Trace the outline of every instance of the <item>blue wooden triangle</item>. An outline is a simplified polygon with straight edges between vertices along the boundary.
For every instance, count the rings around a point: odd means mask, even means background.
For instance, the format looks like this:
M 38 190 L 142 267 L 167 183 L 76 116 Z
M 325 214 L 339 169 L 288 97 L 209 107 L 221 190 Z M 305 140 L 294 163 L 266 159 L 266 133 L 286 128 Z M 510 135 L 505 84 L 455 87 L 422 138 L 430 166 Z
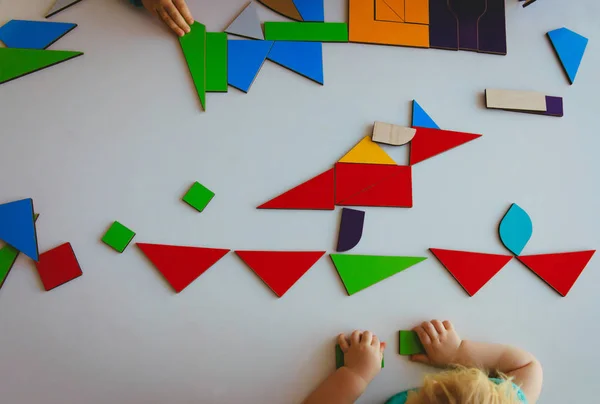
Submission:
M 261 68 L 273 44 L 273 41 L 243 40 L 228 40 L 228 84 L 242 91 L 247 92 Z
M 413 110 L 412 127 L 419 127 L 436 129 L 440 129 L 439 127 L 427 113 L 423 109 L 416 100 L 413 100 Z
M 588 41 L 588 39 L 564 27 L 559 29 L 548 32 L 548 36 L 559 58 L 571 84 L 573 84 L 586 48 Z
M 11 20 L 0 28 L 0 39 L 7 47 L 12 48 L 37 49 L 41 50 L 46 48 L 76 27 L 76 24 L 70 23 L 39 21 Z
M 322 43 L 316 42 L 308 42 L 276 41 L 269 52 L 268 59 L 323 85 L 323 72 L 322 49 Z
M 34 220 L 33 203 L 31 199 L 25 199 L 0 205 L 0 239 L 31 258 L 36 261 L 38 260 L 38 251 L 36 234 Z
M 301 16 L 303 21 L 320 22 L 324 22 L 324 4 L 323 0 L 293 0 L 293 2 Z

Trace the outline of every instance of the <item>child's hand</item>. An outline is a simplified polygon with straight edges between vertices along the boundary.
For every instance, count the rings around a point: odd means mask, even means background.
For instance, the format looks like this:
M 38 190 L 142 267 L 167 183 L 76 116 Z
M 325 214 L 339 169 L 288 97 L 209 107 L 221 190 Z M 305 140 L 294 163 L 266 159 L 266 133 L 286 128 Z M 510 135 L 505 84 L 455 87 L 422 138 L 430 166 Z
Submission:
M 459 351 L 462 341 L 451 323 L 447 321 L 432 320 L 431 322 L 424 322 L 419 326 L 414 329 L 417 333 L 427 355 L 419 354 L 411 356 L 411 360 L 434 366 L 445 366 L 456 363 Z
M 380 372 L 382 359 L 386 344 L 385 342 L 380 342 L 377 336 L 374 336 L 369 330 L 362 333 L 358 331 L 354 331 L 348 340 L 342 333 L 338 337 L 338 343 L 344 353 L 345 368 L 346 367 L 364 380 L 368 385 L 376 375 Z
M 190 25 L 193 24 L 194 20 L 186 4 L 185 0 L 142 0 L 142 3 L 147 10 L 159 16 L 166 25 L 170 27 L 178 36 L 182 36 L 186 33 L 190 33 Z

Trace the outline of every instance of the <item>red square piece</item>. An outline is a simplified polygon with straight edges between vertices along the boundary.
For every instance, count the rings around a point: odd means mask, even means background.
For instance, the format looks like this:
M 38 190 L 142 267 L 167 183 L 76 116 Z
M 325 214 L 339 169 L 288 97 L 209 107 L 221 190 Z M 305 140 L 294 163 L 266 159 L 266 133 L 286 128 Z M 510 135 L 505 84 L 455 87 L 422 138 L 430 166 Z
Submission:
M 39 275 L 46 291 L 48 291 L 68 282 L 82 275 L 81 269 L 70 243 L 65 243 L 53 249 L 40 254 L 39 259 L 36 265 Z

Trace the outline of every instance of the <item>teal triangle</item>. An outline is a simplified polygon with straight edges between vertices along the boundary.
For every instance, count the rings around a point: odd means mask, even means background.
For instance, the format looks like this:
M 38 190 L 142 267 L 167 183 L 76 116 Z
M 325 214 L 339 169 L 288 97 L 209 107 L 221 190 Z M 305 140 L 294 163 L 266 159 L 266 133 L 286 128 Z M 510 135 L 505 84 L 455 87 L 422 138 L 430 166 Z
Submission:
M 441 129 L 433 120 L 423 109 L 416 100 L 413 100 L 413 112 L 412 127 L 419 127 L 437 129 Z
M 322 48 L 322 43 L 318 42 L 275 41 L 269 53 L 268 59 L 299 74 L 317 82 L 323 85 L 323 71 Z
M 574 82 L 576 76 L 588 42 L 588 39 L 566 28 L 562 28 L 551 31 L 547 34 L 558 56 L 571 84 Z
M 38 260 L 38 251 L 36 234 L 34 222 L 33 204 L 31 199 L 25 199 L 0 205 L 0 239 L 31 258 L 36 261 Z
M 427 259 L 426 257 L 381 256 L 363 255 L 335 254 L 331 254 L 330 256 L 349 295 L 356 293 L 398 273 Z

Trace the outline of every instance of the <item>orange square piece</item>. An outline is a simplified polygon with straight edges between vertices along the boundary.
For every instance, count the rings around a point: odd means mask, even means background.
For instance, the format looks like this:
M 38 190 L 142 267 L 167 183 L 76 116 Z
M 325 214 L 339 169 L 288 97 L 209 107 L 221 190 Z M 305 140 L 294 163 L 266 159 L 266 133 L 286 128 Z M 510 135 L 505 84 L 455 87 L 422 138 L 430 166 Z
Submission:
M 349 0 L 349 42 L 407 46 L 429 48 L 429 26 L 424 24 L 406 23 L 399 22 L 379 21 L 375 19 L 375 0 Z M 413 7 L 411 13 L 416 18 L 421 19 L 419 8 Z M 413 3 L 417 0 L 413 0 L 406 3 Z

